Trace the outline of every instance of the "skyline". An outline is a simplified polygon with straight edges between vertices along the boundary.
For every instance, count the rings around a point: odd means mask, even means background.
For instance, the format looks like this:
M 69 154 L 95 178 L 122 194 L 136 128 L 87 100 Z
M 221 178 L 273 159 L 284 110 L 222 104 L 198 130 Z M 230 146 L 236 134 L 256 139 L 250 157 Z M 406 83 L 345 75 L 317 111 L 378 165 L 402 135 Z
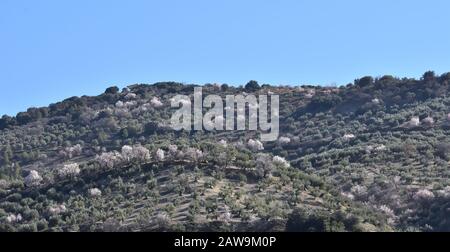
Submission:
M 153 83 L 163 81 L 173 81 L 191 84 L 224 83 L 239 86 L 253 79 L 261 84 L 284 85 L 345 85 L 358 78 L 369 75 L 376 77 L 388 74 L 398 77 L 420 78 L 428 69 L 440 74 L 450 71 L 450 34 L 445 32 L 450 19 L 446 12 L 450 7 L 450 3 L 444 0 L 420 1 L 358 1 L 354 0 L 332 1 L 302 1 L 284 0 L 276 3 L 257 0 L 216 2 L 198 0 L 142 1 L 66 1 L 46 0 L 37 2 L 28 0 L 5 0 L 0 3 L 0 28 L 6 39 L 0 40 L 0 116 L 4 114 L 13 115 L 30 107 L 42 107 L 73 96 L 101 94 L 107 87 L 115 85 L 121 88 L 136 83 Z

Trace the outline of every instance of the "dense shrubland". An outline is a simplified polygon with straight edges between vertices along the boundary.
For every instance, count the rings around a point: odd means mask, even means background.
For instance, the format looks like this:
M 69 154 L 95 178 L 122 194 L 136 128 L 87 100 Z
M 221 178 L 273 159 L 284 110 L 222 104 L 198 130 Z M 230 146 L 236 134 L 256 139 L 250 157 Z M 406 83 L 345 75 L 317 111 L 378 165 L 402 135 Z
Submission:
M 449 74 L 438 75 L 428 71 L 420 80 L 384 76 L 380 78 L 365 77 L 343 87 L 275 87 L 251 81 L 245 87 L 211 84 L 204 85 L 204 94 L 280 94 L 280 121 L 281 133 L 277 142 L 261 143 L 257 132 L 234 131 L 228 132 L 174 132 L 168 125 L 171 114 L 170 99 L 177 94 L 193 95 L 193 86 L 176 83 L 159 83 L 152 85 L 134 85 L 121 90 L 113 86 L 97 97 L 73 97 L 45 108 L 31 108 L 14 117 L 4 116 L 0 119 L 0 231 L 158 231 L 167 230 L 192 231 L 349 231 L 449 231 L 450 173 L 450 121 Z

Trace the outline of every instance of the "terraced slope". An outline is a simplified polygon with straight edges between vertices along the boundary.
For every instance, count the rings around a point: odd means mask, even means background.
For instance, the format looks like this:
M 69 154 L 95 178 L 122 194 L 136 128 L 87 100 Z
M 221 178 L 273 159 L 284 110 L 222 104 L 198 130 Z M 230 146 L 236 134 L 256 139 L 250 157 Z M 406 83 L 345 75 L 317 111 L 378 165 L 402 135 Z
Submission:
M 429 71 L 419 80 L 386 76 L 375 79 L 367 76 L 345 87 L 276 87 L 265 85 L 258 87 L 232 87 L 225 85 L 207 85 L 203 87 L 204 95 L 275 94 L 280 95 L 280 135 L 277 141 L 258 144 L 259 132 L 245 131 L 193 132 L 172 130 L 168 123 L 174 110 L 170 108 L 171 98 L 179 94 L 193 96 L 194 85 L 176 83 L 159 83 L 152 85 L 133 85 L 121 91 L 114 87 L 97 97 L 74 97 L 44 108 L 32 108 L 14 117 L 3 116 L 0 121 L 0 231 L 150 231 L 173 230 L 199 231 L 224 230 L 249 231 L 450 231 L 449 207 L 450 183 L 448 164 L 450 157 L 449 74 L 438 76 Z

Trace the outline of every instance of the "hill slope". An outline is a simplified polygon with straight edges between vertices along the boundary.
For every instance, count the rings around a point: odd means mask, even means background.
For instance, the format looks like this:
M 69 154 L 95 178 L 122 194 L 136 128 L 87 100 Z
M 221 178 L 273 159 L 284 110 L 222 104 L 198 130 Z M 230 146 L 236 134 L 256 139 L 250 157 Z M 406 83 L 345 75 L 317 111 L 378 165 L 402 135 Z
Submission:
M 197 132 L 175 131 L 168 126 L 173 111 L 170 107 L 170 99 L 179 94 L 192 95 L 194 86 L 175 83 L 159 83 L 152 85 L 134 85 L 121 91 L 113 87 L 97 97 L 74 97 L 44 108 L 32 108 L 14 117 L 3 116 L 0 120 L 1 171 L 0 190 L 0 229 L 6 231 L 155 231 L 164 230 L 209 231 L 213 230 L 254 231 L 450 231 L 449 205 L 450 191 L 448 163 L 450 159 L 449 74 L 438 76 L 428 71 L 421 80 L 399 79 L 389 76 L 376 79 L 365 77 L 348 86 L 336 88 L 308 86 L 296 87 L 274 87 L 251 82 L 245 87 L 230 87 L 226 85 L 204 85 L 203 94 L 266 94 L 270 92 L 280 95 L 280 137 L 278 141 L 265 143 L 261 147 L 257 141 L 259 133 L 250 131 Z

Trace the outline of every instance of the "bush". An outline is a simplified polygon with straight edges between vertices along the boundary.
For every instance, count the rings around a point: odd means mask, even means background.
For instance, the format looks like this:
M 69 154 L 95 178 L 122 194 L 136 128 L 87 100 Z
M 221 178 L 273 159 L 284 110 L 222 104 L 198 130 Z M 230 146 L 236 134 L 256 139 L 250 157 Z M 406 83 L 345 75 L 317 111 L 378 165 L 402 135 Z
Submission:
M 355 81 L 355 85 L 362 87 L 365 87 L 373 84 L 374 82 L 374 81 L 373 77 L 369 76 L 367 76 L 360 79 L 356 80 Z
M 256 91 L 260 89 L 260 86 L 257 81 L 252 80 L 248 82 L 245 86 L 245 90 L 246 90 L 251 92 Z
M 110 87 L 105 90 L 105 94 L 117 94 L 119 92 L 119 88 L 117 86 L 114 86 Z

